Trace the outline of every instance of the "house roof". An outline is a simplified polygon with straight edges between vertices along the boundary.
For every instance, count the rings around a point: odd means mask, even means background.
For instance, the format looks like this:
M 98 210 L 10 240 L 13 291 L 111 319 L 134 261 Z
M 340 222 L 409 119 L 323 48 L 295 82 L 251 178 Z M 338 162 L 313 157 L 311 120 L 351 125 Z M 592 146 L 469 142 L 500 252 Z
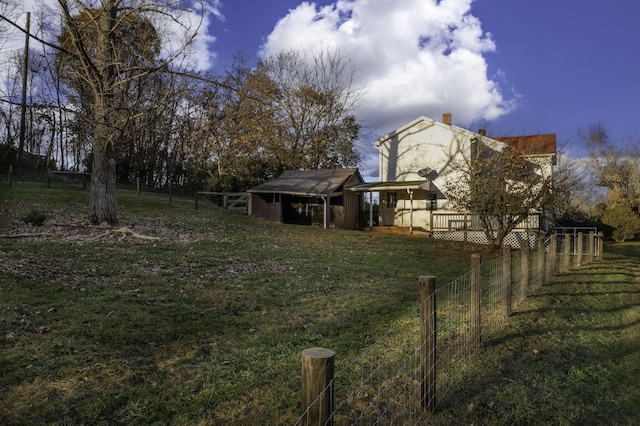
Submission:
M 516 136 L 494 138 L 528 155 L 552 155 L 556 153 L 556 134 L 542 134 L 538 135 Z
M 359 183 L 364 182 L 357 168 L 341 168 L 339 169 L 331 169 L 309 170 L 302 171 L 298 170 L 290 170 L 284 171 L 280 177 L 264 183 L 248 190 L 249 193 L 276 193 L 305 196 L 326 196 L 337 190 L 342 186 L 355 174 Z
M 519 150 L 528 155 L 552 155 L 556 154 L 556 134 L 539 134 L 537 135 L 511 136 L 505 137 L 494 137 L 490 138 L 508 145 Z M 452 124 L 446 124 L 425 116 L 420 116 L 380 138 L 374 142 L 374 146 L 378 147 L 387 140 L 421 123 L 429 125 L 438 125 L 450 127 L 458 132 L 468 132 L 469 135 L 478 134 L 473 131 L 456 126 Z
M 418 117 L 387 134 L 375 141 L 374 142 L 374 146 L 378 147 L 380 145 L 385 141 L 399 134 L 416 125 L 420 123 L 425 123 L 431 125 L 438 123 L 437 121 L 431 118 L 427 117 L 423 115 Z
M 432 118 L 422 115 L 405 124 L 373 142 L 374 146 L 378 148 L 388 140 L 393 138 L 417 125 L 421 125 L 425 127 L 438 126 L 445 128 L 450 129 L 457 134 L 465 134 L 470 138 L 474 137 L 474 135 L 480 135 L 470 130 L 469 130 L 450 123 L 441 122 Z

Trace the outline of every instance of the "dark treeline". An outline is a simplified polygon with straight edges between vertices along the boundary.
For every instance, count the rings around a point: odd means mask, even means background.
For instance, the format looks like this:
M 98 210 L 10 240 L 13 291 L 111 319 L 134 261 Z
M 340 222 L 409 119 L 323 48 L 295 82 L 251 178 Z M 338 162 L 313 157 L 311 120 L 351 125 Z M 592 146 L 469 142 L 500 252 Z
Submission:
M 144 186 L 155 188 L 164 187 L 170 182 L 187 190 L 202 189 L 225 191 L 239 191 L 279 175 L 283 170 L 354 166 L 360 161 L 355 146 L 360 128 L 353 116 L 362 92 L 352 87 L 353 69 L 348 60 L 338 54 L 323 52 L 307 55 L 291 52 L 285 52 L 252 65 L 243 54 L 238 54 L 229 66 L 217 73 L 167 67 L 166 71 L 140 74 L 130 78 L 126 72 L 119 72 L 110 103 L 117 106 L 110 111 L 112 125 L 117 127 L 115 140 L 111 141 L 118 182 L 135 182 L 138 178 Z M 91 91 L 79 70 L 84 66 L 77 57 L 66 53 L 73 49 L 73 34 L 62 29 L 55 40 L 62 51 L 50 46 L 31 46 L 26 73 L 24 69 L 24 51 L 15 51 L 5 63 L 7 79 L 0 89 L 0 167 L 5 171 L 10 163 L 17 170 L 28 168 L 91 172 L 95 146 L 95 91 Z M 136 70 L 161 66 L 161 39 L 151 22 L 140 16 L 132 15 L 120 24 L 116 47 L 119 69 Z M 92 11 L 73 16 L 74 24 L 92 20 Z M 27 77 L 24 115 L 22 101 L 23 75 Z M 92 32 L 82 34 L 87 46 L 92 46 Z M 24 136 L 21 141 L 21 117 L 25 117 Z

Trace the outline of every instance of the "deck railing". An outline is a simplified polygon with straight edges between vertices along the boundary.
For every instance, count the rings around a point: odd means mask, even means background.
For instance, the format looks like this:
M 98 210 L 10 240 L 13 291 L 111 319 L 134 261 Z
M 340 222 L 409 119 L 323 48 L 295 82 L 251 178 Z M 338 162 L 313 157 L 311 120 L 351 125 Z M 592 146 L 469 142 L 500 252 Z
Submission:
M 483 230 L 482 224 L 479 215 L 467 213 L 435 213 L 431 215 L 430 227 L 432 231 L 479 231 Z M 541 230 L 541 218 L 539 214 L 535 214 L 529 216 L 518 224 L 515 230 Z M 493 220 L 496 221 L 495 217 Z

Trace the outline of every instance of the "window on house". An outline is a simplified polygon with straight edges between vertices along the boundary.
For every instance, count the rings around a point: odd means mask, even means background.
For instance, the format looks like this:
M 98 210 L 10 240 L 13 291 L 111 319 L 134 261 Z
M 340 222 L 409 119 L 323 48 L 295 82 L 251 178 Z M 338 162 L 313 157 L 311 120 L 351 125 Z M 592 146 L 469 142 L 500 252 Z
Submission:
M 395 192 L 387 192 L 386 195 L 386 203 L 388 208 L 396 208 L 397 204 L 397 198 L 398 200 L 397 192 L 393 191 Z
M 435 193 L 431 193 L 431 192 L 426 194 L 426 209 L 429 211 L 436 211 L 437 209 L 437 194 Z

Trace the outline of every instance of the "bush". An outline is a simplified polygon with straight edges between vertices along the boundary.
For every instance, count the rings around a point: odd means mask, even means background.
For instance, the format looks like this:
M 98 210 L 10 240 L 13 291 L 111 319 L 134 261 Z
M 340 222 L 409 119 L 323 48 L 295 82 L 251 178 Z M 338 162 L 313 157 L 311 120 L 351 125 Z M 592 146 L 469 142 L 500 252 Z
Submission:
M 602 216 L 602 220 L 603 224 L 611 226 L 613 228 L 612 237 L 617 242 L 623 242 L 630 239 L 634 239 L 640 232 L 640 216 L 629 207 L 619 204 L 614 204 L 606 208 Z
M 23 222 L 28 223 L 39 227 L 43 225 L 46 219 L 46 214 L 42 212 L 35 210 L 31 210 L 29 214 L 28 214 L 23 218 Z

